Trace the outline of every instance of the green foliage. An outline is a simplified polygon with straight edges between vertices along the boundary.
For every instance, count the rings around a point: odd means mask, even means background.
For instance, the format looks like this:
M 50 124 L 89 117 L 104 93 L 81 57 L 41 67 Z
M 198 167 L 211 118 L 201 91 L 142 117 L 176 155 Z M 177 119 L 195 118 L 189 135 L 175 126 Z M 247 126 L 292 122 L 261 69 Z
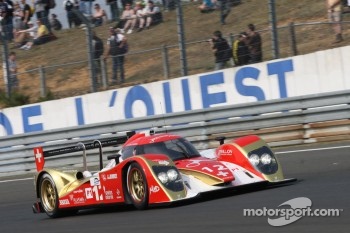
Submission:
M 18 92 L 14 91 L 15 92 L 12 92 L 10 97 L 7 97 L 5 93 L 4 92 L 0 92 L 0 102 L 1 106 L 8 107 L 13 107 L 18 106 L 25 105 L 30 103 L 30 99 L 29 96 L 22 94 Z
M 43 97 L 39 97 L 38 102 L 42 102 L 52 100 L 56 99 L 55 98 L 54 94 L 49 90 L 46 94 L 47 95 Z

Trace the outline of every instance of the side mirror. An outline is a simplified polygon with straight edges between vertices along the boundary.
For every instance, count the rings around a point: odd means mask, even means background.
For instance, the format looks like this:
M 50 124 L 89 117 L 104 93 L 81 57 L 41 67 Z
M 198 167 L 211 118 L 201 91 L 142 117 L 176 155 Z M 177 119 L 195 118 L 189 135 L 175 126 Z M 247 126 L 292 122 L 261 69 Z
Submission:
M 220 145 L 223 145 L 226 138 L 227 137 L 221 136 L 220 137 L 216 137 L 215 140 L 218 141 L 219 141 Z
M 107 159 L 110 160 L 114 159 L 117 165 L 119 163 L 119 159 L 120 155 L 118 154 L 113 154 L 115 155 L 111 155 L 107 156 Z

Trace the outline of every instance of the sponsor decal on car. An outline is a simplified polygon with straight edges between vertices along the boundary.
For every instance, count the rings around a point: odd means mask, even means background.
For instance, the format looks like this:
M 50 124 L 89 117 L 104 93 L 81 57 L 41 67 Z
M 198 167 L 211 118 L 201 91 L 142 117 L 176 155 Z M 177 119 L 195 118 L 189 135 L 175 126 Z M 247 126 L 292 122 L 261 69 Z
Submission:
M 90 178 L 90 185 L 93 186 L 99 186 L 100 184 L 100 179 L 97 177 L 94 177 Z
M 83 193 L 83 190 L 82 189 L 78 189 L 78 190 L 73 191 L 74 194 Z
M 110 200 L 114 199 L 113 194 L 113 192 L 111 191 L 105 191 L 105 198 L 106 200 Z
M 63 205 L 61 206 L 66 205 L 70 205 L 70 203 L 68 199 L 61 199 L 63 200 L 59 200 L 60 205 Z
M 156 192 L 160 191 L 160 187 L 158 186 L 153 186 L 153 184 L 150 188 L 150 193 L 158 193 Z
M 232 155 L 233 151 L 232 150 L 222 149 L 218 151 L 218 154 L 221 155 Z
M 118 175 L 116 174 L 108 174 L 107 177 L 108 181 L 109 180 L 117 179 L 118 177 Z
M 157 162 L 161 165 L 167 165 L 171 164 L 167 161 L 165 160 L 161 160 Z
M 85 203 L 85 199 L 82 197 L 78 197 L 80 198 L 73 198 L 73 200 L 72 200 L 74 204 L 84 204 Z
M 86 199 L 92 199 L 93 197 L 93 193 L 92 188 L 85 188 L 85 195 Z
M 118 199 L 122 198 L 121 195 L 121 193 L 119 189 L 116 190 L 117 198 Z

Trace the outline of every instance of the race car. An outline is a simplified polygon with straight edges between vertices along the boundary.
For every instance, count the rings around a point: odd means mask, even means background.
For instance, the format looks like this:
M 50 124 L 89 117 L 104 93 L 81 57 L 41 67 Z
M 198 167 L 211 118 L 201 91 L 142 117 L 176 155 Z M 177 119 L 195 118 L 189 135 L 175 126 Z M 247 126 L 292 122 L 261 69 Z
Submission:
M 130 132 L 126 135 L 102 140 L 96 140 L 91 143 L 80 143 L 74 146 L 45 151 L 40 147 L 34 148 L 34 154 L 37 170 L 35 177 L 35 185 L 37 200 L 33 206 L 33 213 L 45 213 L 52 218 L 74 213 L 81 209 L 107 205 L 124 204 L 132 204 L 138 209 L 145 209 L 153 205 L 168 204 L 199 197 L 204 193 L 229 190 L 245 187 L 263 187 L 295 181 L 297 179 L 284 179 L 281 167 L 276 157 L 267 144 L 259 136 L 252 135 L 239 138 L 226 142 L 224 137 L 218 138 L 219 144 L 216 149 L 211 149 L 200 152 L 187 140 L 181 136 L 167 133 L 158 134 Z M 45 158 L 73 152 L 82 152 L 83 162 L 82 170 L 70 170 L 45 168 Z M 99 148 L 99 162 L 100 168 L 97 172 L 88 171 L 86 157 L 87 150 Z M 103 161 L 104 153 L 108 147 L 122 145 L 121 149 L 108 156 L 109 163 L 103 168 Z

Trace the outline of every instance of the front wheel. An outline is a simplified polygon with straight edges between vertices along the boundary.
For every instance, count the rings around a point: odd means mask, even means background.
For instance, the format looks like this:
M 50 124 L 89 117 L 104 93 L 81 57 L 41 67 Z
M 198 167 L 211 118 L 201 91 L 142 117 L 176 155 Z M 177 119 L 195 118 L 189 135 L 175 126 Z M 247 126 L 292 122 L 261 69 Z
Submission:
M 142 209 L 146 209 L 148 206 L 148 201 L 149 197 L 148 186 L 145 174 L 142 168 L 139 164 L 135 163 L 132 163 L 129 168 L 127 174 L 127 191 L 131 200 L 131 201 L 136 208 L 141 210 Z
M 58 196 L 56 187 L 54 182 L 52 178 L 49 174 L 45 174 L 41 177 L 39 186 L 40 190 L 40 200 L 44 209 L 46 213 L 49 217 L 57 217 L 61 214 L 60 213 L 58 206 Z

